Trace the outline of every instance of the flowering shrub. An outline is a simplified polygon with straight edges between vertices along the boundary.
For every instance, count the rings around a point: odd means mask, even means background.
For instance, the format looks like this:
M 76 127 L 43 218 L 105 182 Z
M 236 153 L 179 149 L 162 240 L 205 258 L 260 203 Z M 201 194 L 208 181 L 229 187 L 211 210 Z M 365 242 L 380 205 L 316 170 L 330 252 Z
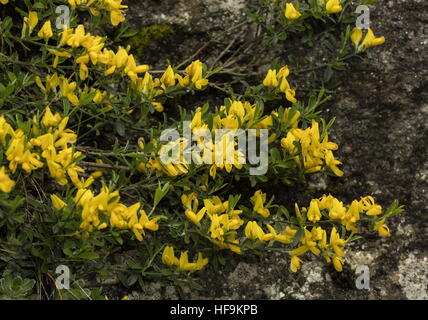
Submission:
M 347 205 L 330 194 L 319 196 L 306 203 L 275 203 L 274 196 L 265 191 L 267 184 L 290 187 L 305 184 L 306 178 L 314 173 L 342 177 L 344 173 L 334 152 L 340 147 L 328 138 L 332 123 L 322 119 L 317 108 L 329 99 L 325 88 L 335 71 L 345 70 L 348 59 L 364 56 L 368 48 L 383 44 L 385 38 L 376 38 L 370 28 L 363 38 L 363 31 L 352 26 L 356 19 L 345 0 L 277 1 L 261 1 L 256 8 L 249 8 L 247 24 L 255 24 L 263 30 L 260 46 L 266 46 L 296 36 L 307 42 L 314 29 L 325 27 L 340 33 L 329 45 L 334 55 L 324 64 L 306 70 L 314 86 L 320 83 L 319 71 L 323 71 L 321 85 L 307 94 L 294 83 L 294 77 L 305 72 L 277 62 L 263 75 L 238 87 L 216 81 L 224 66 L 207 65 L 196 58 L 179 66 L 167 65 L 162 72 L 152 72 L 147 64 L 140 64 L 131 47 L 123 45 L 133 32 L 126 28 L 126 7 L 121 0 L 15 1 L 3 0 L 0 24 L 0 237 L 0 267 L 7 275 L 13 273 L 37 281 L 39 290 L 38 297 L 69 298 L 55 288 L 54 271 L 58 265 L 67 265 L 71 271 L 72 283 L 82 287 L 81 279 L 89 280 L 95 275 L 116 274 L 125 286 L 157 278 L 170 280 L 178 284 L 191 279 L 195 272 L 209 267 L 220 268 L 226 254 L 254 254 L 275 249 L 289 256 L 291 272 L 298 272 L 305 256 L 311 254 L 322 257 L 339 272 L 343 269 L 346 246 L 371 230 L 385 237 L 390 236 L 387 219 L 403 210 L 395 201 L 386 211 L 369 195 L 355 195 L 356 200 Z M 202 98 L 199 107 L 182 106 L 177 102 L 180 97 L 196 96 L 209 88 L 214 88 L 227 96 L 221 106 L 212 106 Z M 66 4 L 71 8 L 68 28 L 57 28 L 55 7 Z M 266 162 L 263 166 L 263 151 L 257 158 L 240 145 L 242 135 L 266 153 Z M 121 28 L 114 41 L 102 31 L 104 24 Z M 128 252 L 133 254 L 125 263 L 117 263 L 117 257 Z M 102 293 L 88 290 L 85 297 L 102 298 Z M 166 141 L 162 135 L 168 131 L 176 133 Z M 173 150 L 179 151 L 166 161 L 164 156 Z M 227 133 L 217 140 L 218 129 Z M 264 168 L 254 172 L 257 163 Z M 83 24 L 90 15 L 91 24 Z M 271 16 L 262 14 L 267 9 Z

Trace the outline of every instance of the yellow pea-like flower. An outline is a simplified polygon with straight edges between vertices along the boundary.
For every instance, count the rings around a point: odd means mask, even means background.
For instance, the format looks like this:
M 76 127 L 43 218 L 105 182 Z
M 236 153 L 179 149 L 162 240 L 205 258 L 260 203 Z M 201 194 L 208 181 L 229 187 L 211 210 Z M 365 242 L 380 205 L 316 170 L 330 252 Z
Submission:
M 44 39 L 45 41 L 52 37 L 53 35 L 51 24 L 51 21 L 49 20 L 47 21 L 46 21 L 38 33 L 38 36 Z
M 385 237 L 389 237 L 390 235 L 390 231 L 388 227 L 384 224 L 385 220 L 386 219 L 381 219 L 381 220 L 375 223 L 374 230 L 377 231 L 378 231 L 379 235 Z
M 263 85 L 267 87 L 276 87 L 278 86 L 278 82 L 277 77 L 276 70 L 272 70 L 270 69 L 267 74 L 263 82 Z
M 164 85 L 168 87 L 170 86 L 174 86 L 176 82 L 174 72 L 171 66 L 169 65 L 160 80 Z
M 53 207 L 58 210 L 62 210 L 67 204 L 60 198 L 56 195 L 55 194 L 51 194 L 50 196 L 52 203 Z
M 326 9 L 328 13 L 338 13 L 338 12 L 342 11 L 342 6 L 340 4 L 339 0 L 328 0 L 326 4 Z
M 385 42 L 385 38 L 383 36 L 381 37 L 376 38 L 372 30 L 372 29 L 369 28 L 367 32 L 367 34 L 363 41 L 361 45 L 363 47 L 368 47 L 377 46 L 382 44 Z
M 336 271 L 341 272 L 343 269 L 343 265 L 344 261 L 343 258 L 336 255 L 334 255 L 332 259 L 333 261 L 333 265 L 336 270 Z
M 162 112 L 164 111 L 164 107 L 161 103 L 155 102 L 150 103 L 153 105 L 154 109 L 158 112 Z
M 294 6 L 292 3 L 287 3 L 285 8 L 285 12 L 284 13 L 286 18 L 290 20 L 295 20 L 300 18 L 301 14 Z
M 33 11 L 30 11 L 28 15 L 28 17 L 24 17 L 24 23 L 22 31 L 23 36 L 26 32 L 27 26 L 29 29 L 29 34 L 31 34 L 33 30 L 36 26 L 38 23 L 38 16 L 37 12 Z
M 257 239 L 262 241 L 265 235 L 264 231 L 262 229 L 257 223 L 256 221 L 249 221 L 246 226 L 244 232 L 245 232 L 245 236 L 250 239 Z
M 11 191 L 15 185 L 15 181 L 11 180 L 5 171 L 6 169 L 4 166 L 0 168 L 0 191 L 7 193 L 11 192 Z
M 309 221 L 315 222 L 320 220 L 321 218 L 321 214 L 319 209 L 318 204 L 316 200 L 311 200 L 307 215 Z
M 301 266 L 301 260 L 298 258 L 299 257 L 294 255 L 291 257 L 290 268 L 292 272 L 296 272 L 300 270 Z
M 354 44 L 357 48 L 362 38 L 363 34 L 361 29 L 356 27 L 352 29 L 351 36 L 351 40 Z

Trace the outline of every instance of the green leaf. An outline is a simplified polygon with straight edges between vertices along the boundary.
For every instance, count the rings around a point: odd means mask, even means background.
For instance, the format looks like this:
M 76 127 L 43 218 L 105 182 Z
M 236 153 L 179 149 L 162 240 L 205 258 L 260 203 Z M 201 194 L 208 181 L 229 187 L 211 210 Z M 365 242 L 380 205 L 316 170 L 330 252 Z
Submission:
M 94 260 L 99 258 L 99 255 L 97 253 L 93 252 L 83 252 L 76 256 L 76 258 L 78 258 L 86 260 Z
M 324 77 L 323 75 L 324 82 L 328 82 L 332 77 L 334 72 L 333 71 L 333 70 L 330 66 L 326 68 L 324 72 Z
M 375 3 L 379 1 L 380 0 L 364 0 L 362 3 L 362 5 L 370 5 Z
M 155 208 L 162 199 L 168 193 L 169 189 L 169 182 L 162 187 L 163 188 L 158 187 L 155 192 L 154 201 L 154 206 Z
M 123 121 L 119 119 L 117 119 L 115 123 L 115 127 L 117 132 L 120 136 L 125 136 L 125 127 Z
M 41 9 L 45 8 L 45 5 L 41 2 L 36 2 L 33 6 L 33 10 L 36 9 Z

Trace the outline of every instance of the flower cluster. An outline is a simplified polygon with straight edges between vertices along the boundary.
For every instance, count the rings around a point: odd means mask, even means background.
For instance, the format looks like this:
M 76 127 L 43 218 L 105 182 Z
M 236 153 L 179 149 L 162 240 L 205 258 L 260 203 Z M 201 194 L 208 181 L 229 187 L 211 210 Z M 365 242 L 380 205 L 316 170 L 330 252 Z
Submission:
M 301 261 L 298 257 L 309 251 L 316 255 L 321 254 L 328 263 L 332 261 L 335 269 L 340 272 L 342 271 L 344 251 L 344 247 L 346 243 L 346 239 L 341 239 L 335 227 L 332 228 L 329 243 L 327 243 L 327 231 L 319 227 L 313 226 L 310 231 L 304 228 L 304 236 L 300 239 L 301 245 L 290 252 L 291 257 L 290 270 L 296 272 L 300 269 Z
M 297 102 L 295 95 L 295 90 L 291 88 L 289 83 L 287 79 L 290 73 L 288 66 L 284 66 L 278 71 L 270 69 L 267 74 L 263 81 L 263 85 L 267 87 L 279 88 L 280 91 L 284 93 L 287 100 L 293 103 Z
M 342 271 L 342 266 L 344 262 L 345 246 L 352 236 L 360 231 L 358 227 L 362 221 L 369 221 L 373 230 L 377 231 L 381 236 L 389 236 L 389 229 L 384 223 L 387 216 L 379 217 L 382 213 L 382 207 L 375 202 L 372 196 L 363 197 L 359 200 L 354 200 L 348 207 L 332 195 L 327 195 L 311 200 L 308 208 L 300 208 L 296 203 L 295 208 L 296 220 L 290 220 L 280 233 L 272 225 L 269 210 L 265 206 L 266 194 L 258 189 L 250 199 L 253 204 L 252 210 L 245 209 L 246 213 L 253 212 L 260 221 L 255 220 L 243 214 L 243 210 L 237 210 L 230 206 L 230 202 L 221 200 L 219 196 L 203 199 L 203 207 L 198 206 L 200 202 L 196 193 L 185 193 L 180 197 L 185 210 L 185 215 L 200 231 L 207 232 L 211 241 L 221 248 L 226 248 L 236 253 L 243 253 L 242 245 L 247 239 L 263 243 L 267 242 L 271 245 L 276 242 L 289 245 L 295 248 L 288 251 L 291 256 L 291 270 L 295 272 L 300 269 L 301 261 L 299 257 L 310 251 L 316 255 L 321 255 L 328 263 L 332 263 L 337 271 Z M 238 232 L 240 227 L 245 224 L 244 235 L 239 236 Z M 368 219 L 361 219 L 359 215 L 364 212 Z M 320 223 L 329 220 L 332 227 Z M 330 236 L 329 243 L 327 239 L 327 232 L 330 228 Z M 348 231 L 352 233 L 347 238 L 343 238 Z M 343 232 L 340 237 L 337 227 Z M 263 230 L 263 224 L 267 228 L 267 232 Z M 296 247 L 297 242 L 301 244 Z
M 197 271 L 202 269 L 208 262 L 208 258 L 203 257 L 202 253 L 198 253 L 198 258 L 196 262 L 191 263 L 188 259 L 188 252 L 186 251 L 180 253 L 180 258 L 178 259 L 175 255 L 173 246 L 165 246 L 162 256 L 162 261 L 165 265 L 172 266 L 177 266 L 179 270 L 186 271 Z
M 295 212 L 301 224 L 307 220 L 315 224 L 310 231 L 304 226 L 304 235 L 300 240 L 301 246 L 291 251 L 291 271 L 296 272 L 300 267 L 300 260 L 298 257 L 310 251 L 316 255 L 321 254 L 329 264 L 332 260 L 334 266 L 337 271 L 342 271 L 344 252 L 344 248 L 347 241 L 340 237 L 335 227 L 331 228 L 330 241 L 328 244 L 326 230 L 316 224 L 324 217 L 333 221 L 338 222 L 345 228 L 343 230 L 351 231 L 353 235 L 359 232 L 357 225 L 361 220 L 360 214 L 364 213 L 370 219 L 373 226 L 373 230 L 378 232 L 382 236 L 386 237 L 390 235 L 389 229 L 385 224 L 386 217 L 376 218 L 382 214 L 382 207 L 370 196 L 363 197 L 359 200 L 354 200 L 348 207 L 336 198 L 330 195 L 324 195 L 320 198 L 311 200 L 308 210 L 305 208 L 299 209 L 296 203 Z
M 75 93 L 77 85 L 76 81 L 69 82 L 69 80 L 63 76 L 59 76 L 55 72 L 54 74 L 46 76 L 45 81 L 45 85 L 39 76 L 36 76 L 35 80 L 37 85 L 46 96 L 52 91 L 55 92 L 58 87 L 59 87 L 62 97 L 66 98 L 74 105 L 79 105 L 79 98 Z
M 99 10 L 107 10 L 110 14 L 110 19 L 112 25 L 116 26 L 125 20 L 125 16 L 123 10 L 124 9 L 128 8 L 128 6 L 122 4 L 122 0 L 67 0 L 69 5 L 73 8 L 75 8 L 78 6 L 84 6 L 89 9 L 90 13 L 95 16 L 99 16 Z
M 208 85 L 208 80 L 206 76 L 205 65 L 200 60 L 196 60 L 184 69 L 184 77 L 178 73 L 176 73 L 170 64 L 160 78 L 154 78 L 150 73 L 146 72 L 143 78 L 137 79 L 136 84 L 137 89 L 145 95 L 148 101 L 151 101 L 156 111 L 161 112 L 165 109 L 159 102 L 153 102 L 156 97 L 176 88 L 182 88 L 191 86 L 192 89 L 200 90 Z
M 341 12 L 343 8 L 342 9 L 341 1 L 339 0 L 317 0 L 317 5 L 319 6 L 329 14 L 332 14 Z M 284 14 L 287 19 L 291 20 L 295 20 L 299 19 L 302 15 L 296 7 L 291 2 L 287 2 L 285 6 L 285 9 Z M 274 0 L 274 2 L 276 1 L 278 0 Z
M 152 172 L 155 172 L 159 174 L 165 174 L 171 177 L 182 175 L 188 173 L 189 166 L 185 161 L 183 156 L 184 154 L 184 150 L 188 143 L 184 138 L 180 138 L 175 141 L 168 143 L 168 147 L 172 149 L 178 146 L 180 152 L 168 163 L 163 163 L 160 158 L 160 154 L 164 153 L 164 148 L 167 148 L 163 144 L 160 148 L 158 152 L 152 151 L 149 157 L 143 161 L 139 162 L 138 169 L 142 171 L 145 170 Z M 151 142 L 157 149 L 158 145 L 157 140 L 153 139 Z M 140 139 L 139 146 L 142 149 L 144 149 L 143 139 Z
M 27 173 L 41 168 L 47 165 L 50 174 L 59 184 L 63 185 L 67 184 L 69 177 L 75 186 L 81 186 L 82 183 L 77 174 L 85 171 L 77 165 L 77 161 L 82 153 L 74 151 L 73 146 L 77 139 L 77 135 L 71 130 L 66 128 L 68 121 L 68 117 L 63 117 L 58 113 L 52 113 L 48 105 L 44 111 L 41 120 L 37 115 L 33 118 L 30 132 L 26 132 L 22 129 L 18 129 L 14 130 L 6 121 L 3 116 L 0 116 L 0 139 L 5 150 L 5 156 L 9 163 L 9 170 L 14 174 L 19 166 Z M 10 187 L 11 183 L 6 184 Z M 9 188 L 3 188 L 10 191 Z
M 289 244 L 294 238 L 298 230 L 291 228 L 288 225 L 279 235 L 276 231 L 270 224 L 266 224 L 266 228 L 270 231 L 266 234 L 256 221 L 249 221 L 245 228 L 245 236 L 249 239 L 264 241 L 271 241 L 275 242 L 276 241 L 280 242 L 284 244 Z
M 242 212 L 242 210 L 236 210 L 230 206 L 229 201 L 223 201 L 217 196 L 203 200 L 203 207 L 199 209 L 199 202 L 196 193 L 192 193 L 188 194 L 184 194 L 180 197 L 185 210 L 185 214 L 187 218 L 200 228 L 201 226 L 201 220 L 206 216 L 209 218 L 209 229 L 211 241 L 221 248 L 227 248 L 237 253 L 240 253 L 239 243 L 237 239 L 235 230 L 239 229 L 244 222 L 239 216 Z
M 80 227 L 88 232 L 91 232 L 96 229 L 100 230 L 106 228 L 109 224 L 112 228 L 127 229 L 131 230 L 139 241 L 142 241 L 145 234 L 145 229 L 153 231 L 157 231 L 159 227 L 157 221 L 161 218 L 157 217 L 150 219 L 144 210 L 140 209 L 141 204 L 138 202 L 128 207 L 120 202 L 120 196 L 118 191 L 110 191 L 107 187 L 103 187 L 97 195 L 87 188 L 82 188 L 78 189 L 73 200 L 82 210 L 81 214 L 82 220 Z
M 127 76 L 136 87 L 139 92 L 143 93 L 146 98 L 153 106 L 156 111 L 161 112 L 165 109 L 162 104 L 156 101 L 157 97 L 176 87 L 180 88 L 189 87 L 200 90 L 208 85 L 204 63 L 199 60 L 194 61 L 184 69 L 185 76 L 176 73 L 170 65 L 160 78 L 154 78 L 148 71 L 149 65 L 137 65 L 134 55 L 129 53 L 130 48 L 119 47 L 116 52 L 105 47 L 105 38 L 87 33 L 83 24 L 76 27 L 63 30 L 57 48 L 48 50 L 53 56 L 53 67 L 56 68 L 67 59 L 77 55 L 75 62 L 79 67 L 79 77 L 82 81 L 88 78 L 91 66 L 101 65 L 104 77 L 116 73 Z M 76 82 L 70 82 L 63 76 L 59 77 L 55 74 L 46 76 L 46 87 L 42 84 L 40 78 L 36 77 L 37 83 L 43 92 L 47 93 L 59 85 L 63 96 L 68 98 L 71 103 L 78 104 L 79 100 L 74 92 L 76 88 Z M 38 22 L 37 12 L 31 11 L 28 16 L 24 18 L 23 34 L 34 29 Z M 39 31 L 38 36 L 47 40 L 53 36 L 51 24 L 48 20 Z M 65 50 L 65 45 L 74 49 L 83 48 L 82 52 L 78 53 Z M 138 75 L 144 73 L 143 78 Z M 88 6 L 93 4 L 88 2 Z
M 381 37 L 376 38 L 372 30 L 372 29 L 369 28 L 365 37 L 363 41 L 361 42 L 362 36 L 363 38 L 363 33 L 361 29 L 360 29 L 356 27 L 352 30 L 351 37 L 351 41 L 354 43 L 355 47 L 358 51 L 362 51 L 369 47 L 381 45 L 385 42 L 385 38 L 383 36 Z
M 291 154 L 294 155 L 301 152 L 301 157 L 297 155 L 294 158 L 297 163 L 308 173 L 318 172 L 325 166 L 329 168 L 338 176 L 342 176 L 343 172 L 336 166 L 342 163 L 335 159 L 332 151 L 338 148 L 337 144 L 328 140 L 328 136 L 327 132 L 321 140 L 319 129 L 319 123 L 315 121 L 312 121 L 312 125 L 306 129 L 294 128 L 287 133 L 286 137 L 281 139 L 281 146 Z
M 359 231 L 355 224 L 360 220 L 360 214 L 364 212 L 367 216 L 372 217 L 378 216 L 382 214 L 382 207 L 375 202 L 372 196 L 361 197 L 360 201 L 354 200 L 347 210 L 342 202 L 330 195 L 312 201 L 308 211 L 308 219 L 313 222 L 315 222 L 319 220 L 321 216 L 320 210 L 328 210 L 328 217 L 333 220 L 338 220 L 348 230 L 357 233 Z M 387 227 L 383 225 L 377 225 L 375 229 L 382 236 L 389 236 L 389 231 Z
M 104 76 L 108 76 L 116 71 L 121 71 L 122 74 L 126 74 L 132 81 L 136 81 L 139 73 L 145 72 L 149 69 L 147 65 L 137 65 L 134 56 L 128 52 L 125 48 L 120 48 L 115 52 L 106 48 L 105 47 L 104 38 L 99 36 L 94 36 L 89 33 L 86 33 L 83 25 L 80 25 L 76 28 L 65 29 L 62 33 L 59 45 L 61 46 L 66 45 L 73 48 L 84 48 L 84 52 L 76 59 L 76 63 L 80 65 L 80 78 L 83 80 L 87 78 L 89 70 L 88 65 L 90 61 L 94 65 L 100 64 L 105 66 Z

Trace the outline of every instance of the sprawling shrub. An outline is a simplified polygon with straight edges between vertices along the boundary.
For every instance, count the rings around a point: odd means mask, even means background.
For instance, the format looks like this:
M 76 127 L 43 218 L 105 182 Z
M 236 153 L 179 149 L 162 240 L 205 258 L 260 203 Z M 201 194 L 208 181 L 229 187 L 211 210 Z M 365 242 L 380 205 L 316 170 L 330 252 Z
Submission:
M 347 244 L 361 238 L 361 232 L 375 232 L 384 237 L 391 235 L 386 220 L 403 209 L 395 202 L 386 211 L 369 195 L 355 195 L 355 200 L 347 204 L 330 194 L 320 195 L 307 202 L 293 204 L 268 194 L 272 187 L 299 193 L 309 176 L 315 174 L 342 177 L 344 173 L 336 153 L 339 146 L 328 138 L 333 121 L 326 122 L 320 115 L 319 107 L 334 93 L 330 80 L 347 68 L 348 59 L 364 58 L 368 49 L 384 42 L 384 37 L 376 38 L 371 30 L 352 28 L 356 18 L 348 0 L 286 2 L 265 0 L 248 9 L 245 20 L 233 28 L 253 26 L 257 29 L 256 46 L 266 51 L 275 44 L 285 42 L 296 48 L 314 48 L 317 42 L 328 48 L 328 55 L 318 64 L 304 67 L 306 60 L 290 54 L 289 61 L 276 60 L 264 75 L 254 76 L 254 69 L 246 70 L 231 59 L 240 53 L 238 49 L 226 62 L 220 63 L 223 54 L 210 66 L 194 57 L 180 65 L 165 65 L 164 70 L 151 72 L 150 67 L 137 59 L 129 45 L 138 33 L 128 28 L 125 19 L 126 7 L 121 0 L 23 0 L 2 0 L 0 13 L 0 267 L 4 274 L 0 284 L 1 297 L 76 298 L 102 298 L 102 290 L 84 289 L 98 275 L 116 274 L 125 287 L 155 279 L 186 283 L 206 268 L 221 268 L 228 257 L 274 250 L 289 256 L 291 272 L 300 270 L 303 255 L 321 256 L 338 271 L 342 271 Z M 56 270 L 60 265 L 71 270 L 70 290 L 58 290 Z M 213 90 L 226 97 L 222 105 L 214 105 L 202 91 Z M 296 79 L 305 78 L 309 89 L 299 91 Z M 198 99 L 199 107 L 182 105 L 188 98 Z

